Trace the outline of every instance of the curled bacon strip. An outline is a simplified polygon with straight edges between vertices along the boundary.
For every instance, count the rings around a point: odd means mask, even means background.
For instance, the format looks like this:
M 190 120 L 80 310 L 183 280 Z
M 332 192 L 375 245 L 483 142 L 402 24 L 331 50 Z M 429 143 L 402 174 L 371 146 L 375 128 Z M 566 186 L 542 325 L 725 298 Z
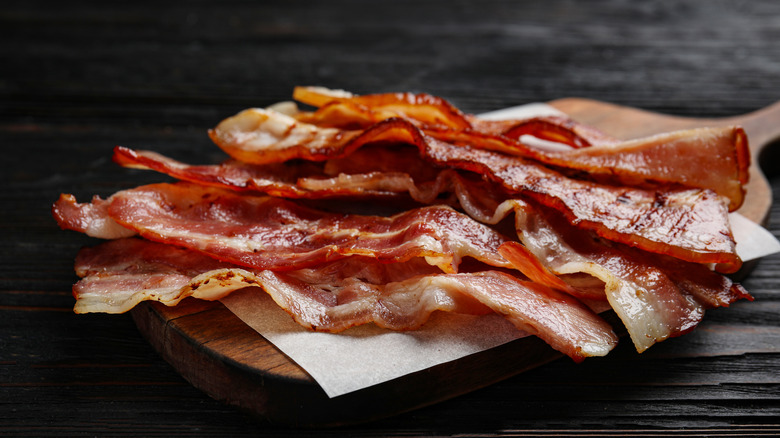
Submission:
M 263 163 L 274 157 L 299 158 L 315 160 L 344 156 L 368 143 L 393 141 L 416 145 L 425 158 L 439 165 L 477 172 L 499 184 L 507 191 L 532 198 L 563 213 L 573 225 L 596 232 L 604 238 L 638 247 L 651 252 L 665 254 L 696 263 L 717 263 L 724 272 L 735 272 L 741 265 L 728 223 L 727 209 L 713 191 L 694 189 L 684 189 L 659 192 L 634 188 L 616 187 L 572 179 L 529 160 L 478 149 L 460 147 L 428 137 L 412 124 L 401 119 L 388 119 L 362 131 L 341 131 L 299 123 L 289 117 L 268 111 L 248 110 L 221 123 L 212 133 L 212 138 L 229 154 L 243 161 Z M 295 133 L 299 131 L 308 133 L 307 138 Z
M 391 217 L 335 214 L 307 208 L 279 198 L 241 195 L 228 191 L 191 184 L 181 183 L 149 185 L 116 193 L 109 199 L 108 214 L 115 221 L 149 239 L 186 247 L 235 264 L 261 269 L 290 270 L 355 255 L 375 257 L 388 262 L 398 262 L 421 256 L 445 272 L 456 272 L 462 257 L 471 257 L 495 267 L 507 267 L 508 263 L 498 253 L 498 247 L 507 239 L 497 232 L 446 206 L 431 206 L 408 211 Z M 75 207 L 58 206 L 60 210 L 80 211 Z M 73 200 L 64 196 L 58 203 L 69 203 Z M 65 220 L 64 224 L 81 222 L 76 220 Z
M 693 188 L 710 189 L 729 200 L 731 212 L 735 210 L 744 202 L 744 185 L 748 180 L 748 169 L 750 161 L 746 135 L 742 127 L 726 126 L 671 132 L 625 142 L 600 144 L 576 149 L 554 150 L 529 146 L 519 141 L 509 141 L 503 136 L 495 137 L 473 132 L 439 131 L 426 130 L 427 135 L 447 142 L 523 156 L 566 171 L 586 171 L 589 178 L 635 187 L 675 184 Z
M 285 272 L 249 270 L 221 263 L 196 253 L 139 239 L 120 239 L 82 250 L 77 259 L 77 271 L 83 278 L 74 288 L 77 312 L 124 312 L 142 300 L 155 300 L 172 306 L 187 296 L 210 300 L 218 299 L 233 291 L 249 287 L 261 287 L 302 326 L 317 330 L 337 332 L 356 325 L 371 323 L 396 330 L 413 329 L 423 324 L 434 310 L 471 314 L 500 313 L 524 331 L 538 336 L 558 350 L 579 361 L 588 356 L 604 356 L 616 345 L 617 339 L 608 324 L 587 308 L 572 298 L 531 282 L 519 280 L 510 275 L 493 271 L 465 274 L 432 274 L 425 264 L 377 264 L 370 260 L 351 258 L 325 264 L 317 268 Z
M 752 299 L 741 286 L 701 265 L 676 260 L 674 264 L 662 265 L 658 258 L 627 248 L 606 244 L 585 233 L 579 232 L 561 219 L 513 200 L 505 203 L 498 211 L 510 208 L 514 211 L 518 235 L 528 251 L 534 255 L 543 265 L 557 275 L 581 273 L 590 275 L 603 281 L 607 300 L 612 308 L 624 323 L 638 351 L 642 352 L 656 342 L 688 332 L 700 322 L 705 308 L 727 305 L 741 298 Z
M 412 156 L 402 151 L 390 151 L 373 150 L 364 154 L 356 153 L 348 159 L 331 161 L 325 164 L 300 161 L 289 163 L 266 165 L 254 165 L 232 160 L 216 165 L 189 165 L 151 151 L 138 151 L 119 146 L 114 149 L 114 161 L 125 167 L 154 170 L 183 181 L 240 191 L 258 192 L 285 198 L 319 199 L 334 197 L 381 197 L 394 196 L 400 193 L 409 193 L 416 201 L 428 203 L 446 190 L 448 174 L 453 172 L 445 169 L 431 172 L 430 166 L 415 172 L 417 155 Z M 357 167 L 366 171 L 355 173 L 344 173 Z M 388 169 L 388 160 L 397 165 Z
M 423 126 L 442 127 L 459 130 L 468 129 L 473 127 L 467 117 L 457 108 L 442 98 L 423 93 L 419 94 L 405 92 L 365 95 L 361 96 L 342 92 L 336 92 L 316 87 L 295 87 L 293 94 L 294 100 L 321 108 L 314 114 L 301 114 L 299 118 L 322 121 L 326 123 L 329 119 L 334 126 L 344 127 L 345 122 L 358 126 L 395 117 L 401 117 L 413 120 Z
M 572 148 L 582 148 L 594 145 L 618 143 L 619 141 L 606 135 L 592 127 L 578 123 L 570 118 L 561 116 L 543 116 L 517 120 L 485 120 L 477 116 L 470 115 L 466 117 L 472 124 L 472 132 L 482 134 L 498 136 L 517 141 L 522 141 L 525 136 L 530 136 L 542 140 L 566 145 Z
M 332 90 L 320 87 L 298 87 L 294 88 L 293 99 L 319 108 L 312 113 L 293 110 L 288 114 L 300 121 L 316 125 L 349 129 L 365 128 L 377 122 L 396 117 L 405 118 L 423 128 L 447 128 L 457 131 L 466 130 L 489 135 L 502 135 L 507 138 L 517 140 L 526 134 L 544 140 L 565 144 L 575 148 L 617 142 L 598 130 L 562 116 L 546 116 L 515 120 L 485 120 L 477 116 L 465 114 L 444 99 L 426 94 L 390 93 L 358 96 L 342 90 Z

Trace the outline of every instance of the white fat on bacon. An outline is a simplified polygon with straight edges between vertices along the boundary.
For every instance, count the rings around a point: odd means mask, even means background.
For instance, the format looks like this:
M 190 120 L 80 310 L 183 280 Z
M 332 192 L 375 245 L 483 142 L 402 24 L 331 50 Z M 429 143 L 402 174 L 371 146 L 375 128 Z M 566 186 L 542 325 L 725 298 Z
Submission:
M 97 196 L 93 197 L 91 203 L 77 203 L 75 196 L 64 193 L 52 207 L 52 213 L 62 228 L 80 231 L 89 236 L 106 239 L 114 239 L 133 236 L 135 232 L 116 223 L 107 213 L 109 202 Z
M 319 269 L 305 269 L 281 273 L 265 270 L 249 270 L 221 263 L 205 256 L 171 246 L 133 238 L 110 241 L 93 248 L 83 249 L 77 258 L 76 271 L 82 278 L 74 287 L 77 313 L 94 312 L 122 313 L 144 300 L 154 300 L 172 306 L 189 296 L 207 300 L 216 300 L 236 290 L 256 286 L 267 293 L 302 326 L 315 330 L 337 332 L 355 326 L 368 323 L 395 330 L 414 329 L 423 324 L 434 310 L 479 315 L 493 311 L 504 316 L 520 329 L 539 337 L 556 349 L 578 361 L 586 357 L 606 355 L 617 343 L 617 338 L 608 324 L 576 299 L 536 283 L 521 280 L 509 274 L 492 271 L 457 274 L 431 273 L 431 267 L 417 261 L 409 263 L 379 264 L 372 260 L 352 258 L 324 264 Z

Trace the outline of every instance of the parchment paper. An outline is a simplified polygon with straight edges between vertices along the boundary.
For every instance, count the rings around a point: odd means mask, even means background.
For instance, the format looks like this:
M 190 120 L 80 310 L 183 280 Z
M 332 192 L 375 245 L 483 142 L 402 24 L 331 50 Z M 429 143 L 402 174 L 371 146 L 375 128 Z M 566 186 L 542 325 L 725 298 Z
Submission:
M 312 376 L 329 397 L 335 397 L 498 346 L 527 335 L 498 315 L 475 316 L 450 314 L 436 312 L 421 329 L 407 332 L 395 332 L 368 325 L 356 327 L 339 334 L 311 332 L 301 327 L 266 294 L 255 288 L 231 294 L 220 301 L 234 314 L 282 351 Z M 731 218 L 739 255 L 746 261 L 780 251 L 780 243 L 768 230 L 733 212 Z M 560 114 L 557 110 L 544 104 L 530 104 L 481 115 L 490 119 L 513 118 Z

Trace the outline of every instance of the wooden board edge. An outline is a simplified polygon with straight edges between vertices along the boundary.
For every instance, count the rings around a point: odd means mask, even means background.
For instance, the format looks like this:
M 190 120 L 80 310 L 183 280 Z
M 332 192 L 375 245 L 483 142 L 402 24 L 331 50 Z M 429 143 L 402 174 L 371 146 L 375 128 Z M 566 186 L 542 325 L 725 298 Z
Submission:
M 130 312 L 140 331 L 158 353 L 191 384 L 213 398 L 270 423 L 296 427 L 330 427 L 364 423 L 392 416 L 444 401 L 487 386 L 563 357 L 538 338 L 530 336 L 453 361 L 445 363 L 380 384 L 330 399 L 313 379 L 292 379 L 266 369 L 261 369 L 233 359 L 205 339 L 201 339 L 186 330 L 187 314 L 167 320 L 162 304 L 145 301 Z M 243 325 L 239 319 L 217 302 L 215 307 L 204 312 L 225 312 L 219 318 L 233 318 Z M 250 343 L 263 349 L 272 344 L 247 326 L 255 335 Z M 209 315 L 200 312 L 191 316 L 201 319 Z

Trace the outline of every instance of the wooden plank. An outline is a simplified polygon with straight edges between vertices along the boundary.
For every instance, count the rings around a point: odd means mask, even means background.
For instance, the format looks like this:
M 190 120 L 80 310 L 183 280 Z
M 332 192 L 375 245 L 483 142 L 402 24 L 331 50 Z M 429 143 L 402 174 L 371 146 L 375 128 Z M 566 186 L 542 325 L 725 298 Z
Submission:
M 70 287 L 76 278 L 71 265 L 78 247 L 97 243 L 91 239 L 56 229 L 47 210 L 60 191 L 73 191 L 83 200 L 158 179 L 154 174 L 116 169 L 107 159 L 114 144 L 153 149 L 183 159 L 216 162 L 203 129 L 238 110 L 288 98 L 292 85 L 317 84 L 363 92 L 413 90 L 442 95 L 472 113 L 565 96 L 582 96 L 679 115 L 715 117 L 737 114 L 765 106 L 777 99 L 779 1 L 738 2 L 685 0 L 678 2 L 573 1 L 521 2 L 493 1 L 465 2 L 396 0 L 383 2 L 269 0 L 264 2 L 110 3 L 93 0 L 5 2 L 0 11 L 0 115 L 0 138 L 7 165 L 3 173 L 0 255 L 0 435 L 7 436 L 375 436 L 767 436 L 780 434 L 780 388 L 769 372 L 776 370 L 780 357 L 759 344 L 776 327 L 780 294 L 780 256 L 765 257 L 743 283 L 757 301 L 708 313 L 696 333 L 660 344 L 640 356 L 624 345 L 604 359 L 576 365 L 562 359 L 483 389 L 403 415 L 348 429 L 304 431 L 254 421 L 187 384 L 141 337 L 129 315 L 72 315 Z M 674 358 L 679 352 L 709 348 L 697 335 L 713 322 L 720 326 L 714 341 L 743 343 L 762 352 L 735 356 Z M 780 179 L 774 178 L 775 200 L 768 228 L 780 232 Z M 764 155 L 777 176 L 780 147 Z M 739 329 L 759 326 L 752 340 Z

